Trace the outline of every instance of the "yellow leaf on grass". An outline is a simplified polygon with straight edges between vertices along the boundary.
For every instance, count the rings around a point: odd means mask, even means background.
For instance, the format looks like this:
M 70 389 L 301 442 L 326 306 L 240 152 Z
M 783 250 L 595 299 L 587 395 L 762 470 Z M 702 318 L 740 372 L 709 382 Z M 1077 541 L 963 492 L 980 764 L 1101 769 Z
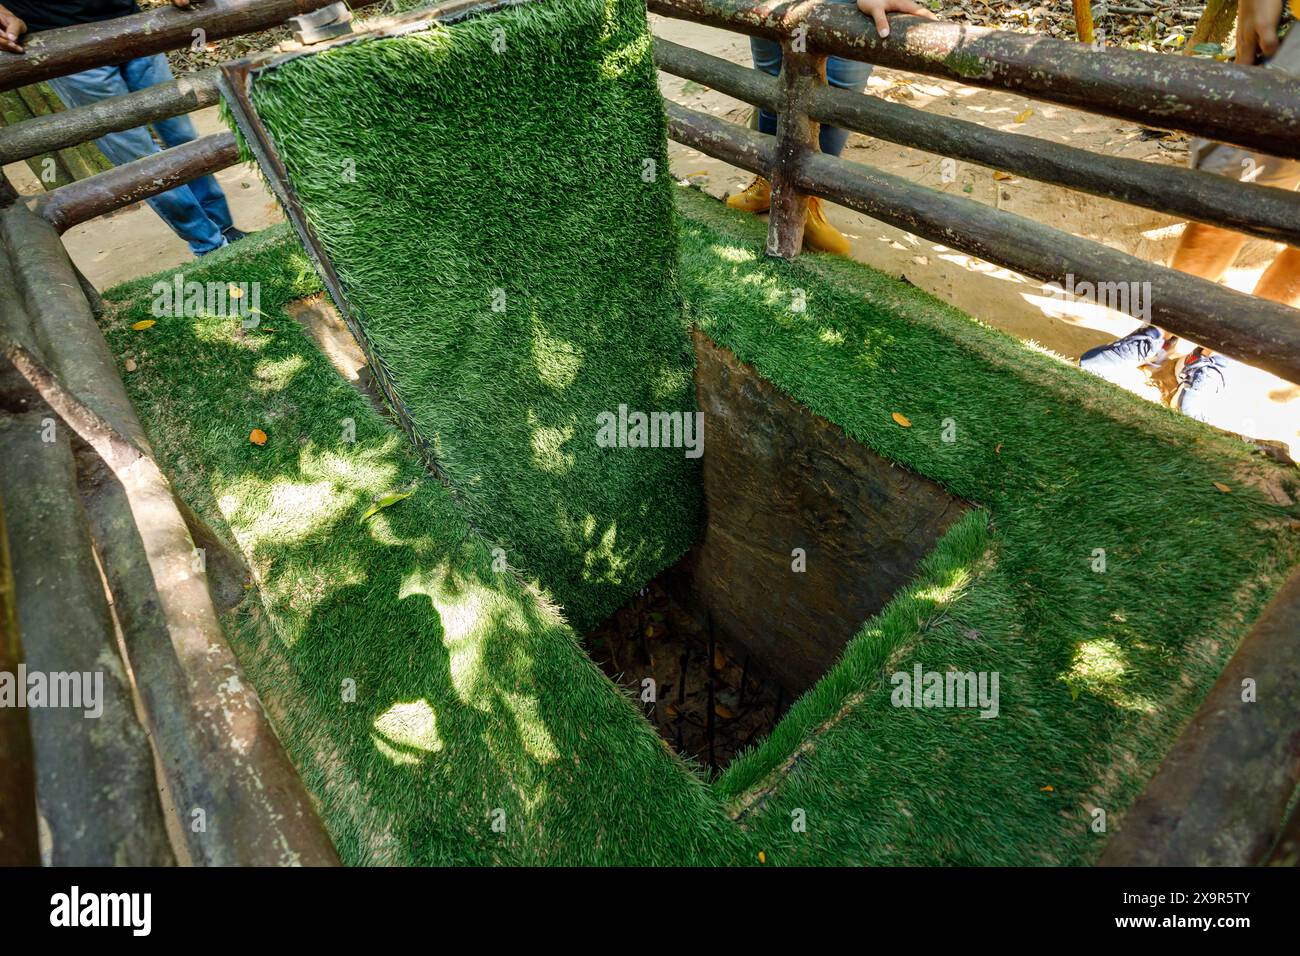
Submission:
M 1003 447 L 1003 443 L 999 442 L 995 448 L 995 454 L 1000 454 Z
M 156 324 L 156 320 L 150 319 L 135 322 L 131 327 L 133 330 L 140 331 L 148 329 Z
M 899 425 L 905 428 L 910 428 L 912 424 L 908 418 L 899 412 L 893 412 L 891 415 L 892 419 Z
M 1213 482 L 1216 489 L 1223 493 L 1231 493 L 1232 489 L 1229 485 L 1217 481 Z
M 1031 106 L 1023 111 L 1014 118 L 1014 122 L 1018 124 L 1024 123 L 1033 115 L 1034 111 Z
M 260 446 L 265 445 L 268 440 L 267 434 L 259 428 L 255 428 L 250 432 L 249 441 L 254 444 Z
M 1040 788 L 1040 792 L 1054 792 L 1054 788 L 1052 785 L 1048 785 Z
M 360 523 L 363 523 L 376 513 L 411 496 L 414 492 L 414 488 L 404 491 L 394 492 L 387 494 L 381 498 L 366 511 L 360 519 Z
M 763 865 L 766 861 L 766 854 L 762 851 L 758 851 L 758 861 Z

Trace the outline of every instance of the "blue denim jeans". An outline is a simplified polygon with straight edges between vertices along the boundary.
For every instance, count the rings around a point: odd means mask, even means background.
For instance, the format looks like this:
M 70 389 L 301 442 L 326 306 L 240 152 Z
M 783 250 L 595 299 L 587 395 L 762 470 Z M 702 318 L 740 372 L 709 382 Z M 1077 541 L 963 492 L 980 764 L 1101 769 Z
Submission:
M 208 175 L 149 199 L 148 203 L 177 235 L 188 243 L 197 256 L 227 244 L 222 232 L 234 225 L 225 196 L 215 179 Z M 172 80 L 172 74 L 164 55 L 132 59 L 122 65 L 97 67 L 77 74 L 51 79 L 49 83 L 67 108 L 73 108 L 139 90 Z M 95 141 L 112 164 L 120 165 L 161 151 L 147 127 L 138 127 L 126 131 L 109 133 Z M 196 139 L 197 133 L 188 116 L 180 116 L 156 121 L 151 125 L 167 148 Z
M 860 93 L 865 89 L 873 67 L 870 63 L 831 57 L 827 61 L 827 83 L 832 86 Z M 774 41 L 751 37 L 751 52 L 755 68 L 773 76 L 779 76 L 782 61 L 782 50 L 780 44 Z M 842 151 L 849 135 L 847 131 L 823 124 L 820 128 L 819 143 L 822 153 L 837 157 Z M 758 131 L 771 135 L 776 134 L 777 120 L 776 115 L 760 108 L 758 116 Z M 829 2 L 842 2 L 851 3 L 855 0 L 829 0 Z

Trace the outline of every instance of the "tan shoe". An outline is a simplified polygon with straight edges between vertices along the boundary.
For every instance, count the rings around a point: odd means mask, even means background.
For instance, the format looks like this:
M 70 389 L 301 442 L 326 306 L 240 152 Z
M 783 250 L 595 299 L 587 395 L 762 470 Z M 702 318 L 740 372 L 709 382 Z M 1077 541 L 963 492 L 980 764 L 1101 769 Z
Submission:
M 846 237 L 827 220 L 819 198 L 810 196 L 808 200 L 807 213 L 803 239 L 805 245 L 814 250 L 845 256 L 850 256 L 850 246 Z
M 752 183 L 739 193 L 728 196 L 725 203 L 728 207 L 753 214 L 761 214 L 769 211 L 771 200 L 771 184 L 764 176 L 756 176 Z

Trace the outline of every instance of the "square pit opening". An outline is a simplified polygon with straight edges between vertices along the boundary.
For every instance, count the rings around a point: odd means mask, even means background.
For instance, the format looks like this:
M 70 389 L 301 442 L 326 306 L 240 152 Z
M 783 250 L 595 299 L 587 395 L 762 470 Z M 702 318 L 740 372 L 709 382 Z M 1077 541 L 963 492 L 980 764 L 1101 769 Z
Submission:
M 819 680 L 866 621 L 913 579 L 917 565 L 971 506 L 934 483 L 878 455 L 796 401 L 698 330 L 694 332 L 696 398 L 706 424 L 703 466 L 706 518 L 702 540 L 681 560 L 649 584 L 585 637 L 588 652 L 607 674 L 641 700 L 646 715 L 676 752 L 715 773 L 772 731 L 792 702 Z

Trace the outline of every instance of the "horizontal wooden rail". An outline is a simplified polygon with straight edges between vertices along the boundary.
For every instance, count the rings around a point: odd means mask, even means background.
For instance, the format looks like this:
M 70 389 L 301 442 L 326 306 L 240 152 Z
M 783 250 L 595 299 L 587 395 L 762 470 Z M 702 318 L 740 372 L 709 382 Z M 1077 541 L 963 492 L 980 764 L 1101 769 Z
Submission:
M 1157 127 L 1180 130 L 1276 155 L 1300 158 L 1300 80 L 1274 71 L 1197 58 L 1118 49 L 1096 49 L 1081 43 L 904 16 L 891 16 L 891 35 L 882 41 L 871 22 L 851 4 L 784 0 L 647 0 L 651 12 L 774 40 L 789 40 L 798 28 L 805 28 L 808 50 L 954 80 L 973 86 L 1012 91 L 1030 97 Z
M 1047 282 L 1084 281 L 1111 284 L 1137 283 L 1150 307 L 1150 320 L 1176 333 L 1295 382 L 1300 382 L 1300 310 L 1246 295 L 1192 275 L 1150 263 L 1105 246 L 962 197 L 951 196 L 845 160 L 816 154 L 804 158 L 792 179 L 802 191 L 825 198 L 922 237 Z M 666 104 L 670 136 L 677 141 L 752 172 L 771 175 L 773 138 L 670 102 Z
M 0 91 L 7 90 L 102 65 L 188 46 L 195 40 L 194 30 L 202 30 L 204 43 L 259 31 L 285 23 L 290 17 L 311 12 L 327 5 L 335 0 L 208 0 L 187 10 L 167 5 L 129 16 L 38 32 L 24 39 L 25 54 L 0 53 Z M 350 0 L 351 8 L 370 6 L 380 0 Z
M 1113 157 L 1024 135 L 991 130 L 976 123 L 932 114 L 870 96 L 824 86 L 811 92 L 807 106 L 813 119 L 873 137 L 1083 192 L 1239 231 L 1265 239 L 1300 246 L 1300 192 L 1249 184 L 1196 170 Z M 774 112 L 781 108 L 778 80 L 760 72 L 666 40 L 655 39 L 655 59 L 659 68 Z
M 1109 841 L 1101 865 L 1182 866 L 1240 866 L 1261 863 L 1282 831 L 1286 809 L 1300 781 L 1300 570 L 1296 570 L 1274 598 L 1245 639 L 1141 795 L 1125 815 L 1119 830 Z M 1247 680 L 1254 683 L 1254 698 L 1244 699 Z
M 35 118 L 0 128 L 0 166 L 89 141 L 109 133 L 125 130 L 216 104 L 220 98 L 217 84 L 218 70 L 213 68 L 122 96 Z
M 29 207 L 61 233 L 73 226 L 235 164 L 240 159 L 235 138 L 232 133 L 216 133 L 160 152 L 37 196 L 28 201 Z

